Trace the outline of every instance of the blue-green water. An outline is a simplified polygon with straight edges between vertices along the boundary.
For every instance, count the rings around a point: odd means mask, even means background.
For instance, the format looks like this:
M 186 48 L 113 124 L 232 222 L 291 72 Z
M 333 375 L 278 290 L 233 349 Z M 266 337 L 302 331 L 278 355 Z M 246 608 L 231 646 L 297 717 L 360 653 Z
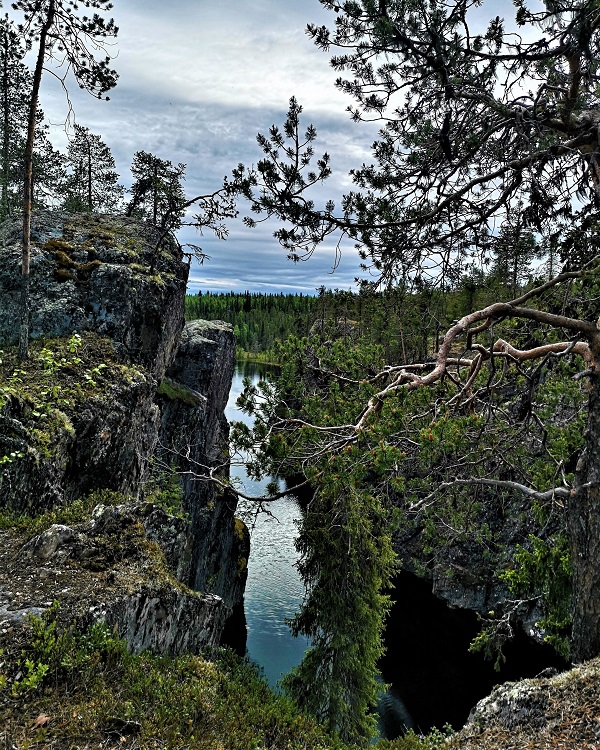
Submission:
M 426 731 L 432 726 L 442 726 L 448 721 L 457 728 L 462 725 L 475 702 L 487 694 L 495 683 L 535 675 L 547 666 L 561 666 L 548 648 L 528 642 L 524 634 L 505 646 L 507 662 L 500 673 L 494 671 L 492 662 L 484 662 L 482 655 L 469 653 L 469 644 L 480 626 L 474 613 L 454 610 L 432 595 L 431 582 L 403 573 L 397 577 L 393 594 L 396 601 L 391 611 L 385 634 L 388 652 L 379 666 L 390 690 L 382 696 L 378 709 L 382 736 L 393 739 L 408 725 Z M 244 515 L 251 531 L 251 547 L 245 602 L 247 629 L 247 649 L 250 657 L 260 665 L 271 686 L 275 687 L 283 674 L 300 662 L 308 644 L 306 640 L 293 637 L 284 620 L 295 613 L 303 598 L 303 585 L 295 567 L 298 557 L 294 544 L 297 522 L 302 514 L 295 499 L 291 496 L 267 505 L 272 515 L 260 514 L 253 520 L 253 502 L 238 505 L 238 514 Z M 228 420 L 252 421 L 236 409 L 235 402 L 242 389 L 245 375 L 255 382 L 269 373 L 255 366 L 240 365 L 236 370 L 226 413 Z M 250 496 L 259 496 L 265 493 L 268 478 L 259 483 L 248 480 L 242 458 L 232 466 L 232 474 Z
M 304 638 L 294 638 L 285 621 L 294 615 L 302 601 L 305 589 L 295 566 L 298 556 L 294 543 L 301 512 L 295 497 L 291 496 L 267 504 L 269 513 L 256 513 L 256 506 L 250 501 L 240 501 L 237 513 L 250 526 L 251 548 L 248 564 L 248 577 L 245 594 L 245 613 L 247 629 L 247 653 L 261 668 L 271 687 L 276 688 L 282 676 L 300 662 L 310 642 Z M 381 736 L 391 738 L 398 736 L 403 728 L 413 724 L 399 696 L 387 691 L 382 697 L 378 708 Z M 262 369 L 248 364 L 239 364 L 235 371 L 226 414 L 228 421 L 243 421 L 250 425 L 253 419 L 239 411 L 235 403 L 243 388 L 244 377 L 248 377 L 255 383 L 269 374 Z M 244 456 L 232 456 L 231 477 L 245 494 L 257 497 L 265 494 L 267 483 L 273 479 L 268 477 L 259 482 L 249 479 L 245 471 Z
M 294 543 L 296 532 L 295 522 L 301 515 L 296 499 L 287 497 L 268 504 L 270 514 L 262 513 L 256 515 L 255 505 L 249 501 L 242 501 L 238 506 L 238 513 L 250 527 L 251 549 L 248 565 L 248 578 L 245 596 L 245 612 L 247 627 L 247 651 L 251 659 L 260 665 L 270 685 L 275 688 L 283 675 L 300 662 L 308 644 L 306 639 L 293 637 L 284 620 L 294 615 L 302 600 L 304 588 L 295 566 L 298 556 Z M 236 367 L 226 413 L 228 420 L 251 422 L 251 418 L 238 411 L 236 401 L 243 388 L 243 380 L 246 375 L 255 383 L 264 373 L 257 366 L 241 364 Z M 267 482 L 272 481 L 270 477 L 259 482 L 248 479 L 243 462 L 244 457 L 233 457 L 231 476 L 246 494 L 258 497 L 265 494 Z

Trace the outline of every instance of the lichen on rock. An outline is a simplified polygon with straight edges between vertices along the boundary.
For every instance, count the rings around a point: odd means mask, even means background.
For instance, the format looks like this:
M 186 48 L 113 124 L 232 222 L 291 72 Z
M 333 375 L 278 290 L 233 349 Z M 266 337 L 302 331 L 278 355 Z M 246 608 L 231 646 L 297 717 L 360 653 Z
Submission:
M 241 600 L 246 575 L 238 563 L 247 554 L 234 522 L 235 501 L 219 502 L 202 469 L 224 459 L 228 429 L 223 413 L 233 369 L 234 338 L 226 324 L 197 323 L 183 334 L 185 286 L 189 269 L 177 241 L 146 222 L 116 216 L 37 211 L 32 222 L 31 295 L 31 358 L 18 363 L 15 346 L 20 313 L 19 273 L 20 247 L 18 222 L 10 219 L 0 227 L 0 350 L 0 512 L 48 518 L 95 492 L 113 492 L 123 499 L 116 507 L 100 506 L 86 524 L 51 522 L 29 542 L 7 531 L 0 543 L 18 547 L 19 568 L 7 566 L 0 588 L 13 611 L 43 608 L 56 597 L 70 617 L 101 617 L 125 637 L 133 649 L 153 648 L 171 653 L 218 644 L 230 608 Z M 157 444 L 174 451 L 173 434 L 185 445 L 197 445 L 200 481 L 184 482 L 180 517 L 143 501 Z M 30 593 L 22 602 L 19 590 L 10 583 L 11 577 Z M 38 595 L 26 582 L 39 580 Z M 79 585 L 64 584 L 69 576 Z

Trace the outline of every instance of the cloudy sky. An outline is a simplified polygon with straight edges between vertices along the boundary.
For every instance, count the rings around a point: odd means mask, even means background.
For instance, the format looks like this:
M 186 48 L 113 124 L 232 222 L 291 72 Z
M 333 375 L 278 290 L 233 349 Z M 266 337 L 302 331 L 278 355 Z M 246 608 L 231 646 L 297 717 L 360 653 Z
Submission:
M 336 200 L 348 182 L 348 168 L 369 159 L 369 149 L 375 130 L 351 123 L 346 108 L 351 102 L 334 89 L 335 72 L 330 68 L 328 55 L 317 49 L 305 34 L 306 23 L 331 24 L 335 15 L 323 9 L 318 0 L 114 0 L 112 12 L 120 31 L 113 52 L 120 81 L 107 102 L 99 101 L 71 86 L 77 121 L 102 137 L 114 154 L 123 184 L 130 185 L 129 167 L 135 150 L 149 151 L 164 159 L 187 164 L 186 192 L 191 196 L 214 191 L 238 163 L 253 164 L 261 157 L 255 134 L 267 131 L 272 123 L 282 124 L 292 94 L 303 105 L 307 122 L 318 128 L 317 153 L 330 152 L 335 170 L 325 192 Z M 275 223 L 248 230 L 239 222 L 230 222 L 230 236 L 224 243 L 207 234 L 199 238 L 194 230 L 182 230 L 180 241 L 199 243 L 211 259 L 192 270 L 190 289 L 313 293 L 319 285 L 349 289 L 360 272 L 355 252 L 350 246 L 344 251 L 341 266 L 332 274 L 334 247 L 322 247 L 309 262 L 291 263 L 272 236 Z M 66 114 L 65 97 L 47 74 L 43 81 L 42 105 L 49 120 L 57 124 L 52 137 L 57 146 L 67 144 L 59 126 Z

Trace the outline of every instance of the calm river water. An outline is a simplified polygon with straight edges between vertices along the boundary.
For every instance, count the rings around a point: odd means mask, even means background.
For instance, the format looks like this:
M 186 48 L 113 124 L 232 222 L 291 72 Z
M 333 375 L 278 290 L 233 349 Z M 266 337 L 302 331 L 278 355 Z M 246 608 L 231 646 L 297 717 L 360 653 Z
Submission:
M 301 602 L 304 588 L 295 566 L 298 556 L 294 544 L 296 533 L 295 521 L 301 516 L 296 499 L 289 497 L 268 504 L 272 515 L 260 514 L 253 519 L 251 502 L 241 502 L 238 507 L 238 514 L 248 523 L 251 537 L 251 549 L 248 565 L 248 578 L 245 596 L 245 612 L 247 627 L 247 650 L 250 658 L 260 665 L 270 685 L 275 688 L 283 675 L 300 662 L 308 644 L 306 639 L 293 637 L 284 620 L 295 614 Z M 236 367 L 226 413 L 228 421 L 243 421 L 250 424 L 253 419 L 239 411 L 235 402 L 243 389 L 243 379 L 247 376 L 254 382 L 265 376 L 265 370 L 254 364 L 240 363 Z M 268 479 L 259 482 L 248 479 L 244 466 L 233 464 L 231 474 L 246 494 L 257 497 L 265 494 Z
M 383 677 L 391 689 L 382 696 L 378 709 L 382 736 L 393 739 L 408 725 L 426 731 L 432 726 L 443 726 L 447 721 L 457 728 L 461 726 L 474 703 L 489 692 L 495 683 L 535 675 L 548 666 L 561 666 L 549 648 L 532 644 L 522 634 L 506 646 L 507 662 L 499 673 L 478 654 L 470 654 L 468 646 L 480 627 L 475 613 L 451 609 L 432 594 L 431 583 L 402 572 L 396 579 L 393 595 L 395 600 L 386 629 L 387 654 L 380 664 Z M 272 515 L 260 514 L 251 521 L 252 502 L 239 503 L 238 512 L 250 526 L 251 544 L 245 602 L 248 654 L 262 669 L 270 685 L 275 688 L 283 675 L 300 662 L 308 644 L 307 640 L 293 637 L 284 620 L 297 612 L 303 596 L 303 585 L 295 567 L 298 557 L 294 544 L 301 511 L 295 498 L 289 497 L 268 504 Z M 256 382 L 269 372 L 257 365 L 239 364 L 236 368 L 226 413 L 228 420 L 251 423 L 252 419 L 237 409 L 236 401 L 243 388 L 243 380 L 246 375 Z M 233 465 L 231 474 L 242 486 L 246 494 L 258 497 L 265 494 L 267 480 L 256 482 L 247 478 L 243 464 Z

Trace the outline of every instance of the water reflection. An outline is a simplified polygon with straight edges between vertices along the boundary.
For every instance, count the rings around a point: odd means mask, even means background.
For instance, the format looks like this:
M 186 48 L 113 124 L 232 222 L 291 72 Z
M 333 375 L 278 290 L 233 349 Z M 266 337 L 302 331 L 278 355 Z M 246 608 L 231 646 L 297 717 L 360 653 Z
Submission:
M 303 585 L 295 566 L 298 556 L 294 544 L 296 533 L 296 522 L 300 517 L 300 509 L 294 497 L 287 497 L 268 504 L 269 514 L 255 515 L 252 501 L 241 501 L 237 513 L 249 524 L 251 539 L 251 549 L 248 565 L 248 577 L 245 596 L 245 612 L 248 632 L 247 649 L 249 656 L 261 666 L 270 685 L 275 688 L 283 675 L 300 662 L 308 644 L 306 638 L 294 638 L 284 620 L 293 616 L 300 604 L 303 596 Z M 236 367 L 226 413 L 228 420 L 251 422 L 251 417 L 243 414 L 236 408 L 236 401 L 242 390 L 244 377 L 249 377 L 255 383 L 266 374 L 264 369 L 244 362 Z M 244 466 L 234 462 L 231 468 L 231 476 L 245 494 L 256 497 L 264 496 L 270 477 L 258 482 L 248 478 Z

